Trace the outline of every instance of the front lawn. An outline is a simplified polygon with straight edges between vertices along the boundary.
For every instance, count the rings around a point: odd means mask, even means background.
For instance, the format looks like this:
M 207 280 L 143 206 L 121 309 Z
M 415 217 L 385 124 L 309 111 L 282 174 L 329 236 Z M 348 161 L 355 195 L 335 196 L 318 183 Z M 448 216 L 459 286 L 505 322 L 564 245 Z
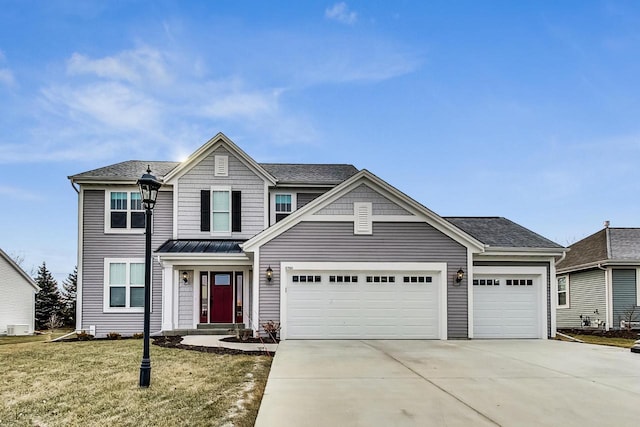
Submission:
M 615 337 L 609 337 L 597 335 L 571 334 L 571 336 L 585 342 L 585 343 L 603 345 L 613 346 L 627 348 L 631 348 L 636 340 L 627 338 Z
M 0 425 L 45 426 L 76 426 L 99 425 L 138 426 L 183 425 L 216 425 L 253 426 L 264 388 L 272 359 L 265 356 L 223 355 L 151 346 L 152 375 L 150 389 L 138 389 L 140 363 L 142 351 L 142 340 L 126 340 L 114 341 L 100 341 L 50 343 L 34 342 L 0 345 Z

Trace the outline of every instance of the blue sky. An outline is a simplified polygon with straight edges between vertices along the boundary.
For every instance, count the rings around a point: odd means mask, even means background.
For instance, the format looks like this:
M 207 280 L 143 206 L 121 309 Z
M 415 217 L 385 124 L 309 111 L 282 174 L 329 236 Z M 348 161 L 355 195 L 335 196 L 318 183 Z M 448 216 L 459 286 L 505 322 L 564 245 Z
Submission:
M 259 162 L 350 163 L 369 170 L 442 216 L 505 216 L 565 246 L 598 230 L 606 219 L 614 226 L 640 226 L 640 3 L 609 1 L 518 2 L 510 1 L 276 2 L 188 1 L 1 1 L 0 27 L 0 247 L 8 253 L 24 257 L 27 272 L 45 261 L 57 279 L 63 280 L 76 264 L 77 228 L 77 197 L 66 176 L 125 160 L 181 160 L 221 130 Z

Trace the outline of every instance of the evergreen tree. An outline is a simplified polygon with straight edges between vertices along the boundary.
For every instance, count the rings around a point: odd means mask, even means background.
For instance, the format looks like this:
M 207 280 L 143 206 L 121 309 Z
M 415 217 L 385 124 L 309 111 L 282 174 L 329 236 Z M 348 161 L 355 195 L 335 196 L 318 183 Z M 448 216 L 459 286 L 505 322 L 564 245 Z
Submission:
M 63 286 L 61 298 L 61 319 L 65 326 L 71 327 L 75 327 L 77 291 L 77 267 L 75 267 L 73 273 L 69 274 L 63 283 Z
M 40 289 L 35 298 L 35 317 L 36 329 L 42 329 L 47 328 L 52 317 L 60 317 L 60 295 L 57 283 L 46 266 L 44 261 L 39 269 L 35 280 Z

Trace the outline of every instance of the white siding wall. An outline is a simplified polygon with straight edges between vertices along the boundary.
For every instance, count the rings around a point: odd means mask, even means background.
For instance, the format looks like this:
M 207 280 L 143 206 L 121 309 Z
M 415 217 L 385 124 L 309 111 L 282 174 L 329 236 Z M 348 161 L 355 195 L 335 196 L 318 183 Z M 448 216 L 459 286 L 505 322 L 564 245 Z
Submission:
M 178 328 L 188 329 L 193 327 L 193 291 L 194 287 L 193 284 L 185 285 L 179 284 L 179 290 L 178 313 Z
M 231 191 L 241 191 L 242 232 L 232 233 L 231 238 L 238 239 L 248 239 L 264 229 L 264 216 L 265 212 L 264 199 L 265 186 L 262 179 L 225 149 L 221 147 L 213 152 L 190 170 L 178 180 L 178 239 L 212 239 L 211 232 L 200 232 L 200 198 L 201 190 L 208 190 L 213 186 L 220 186 L 231 187 Z M 228 177 L 214 177 L 214 155 L 228 155 Z
M 0 335 L 5 335 L 7 332 L 7 324 L 25 324 L 29 325 L 29 332 L 33 334 L 34 326 L 34 312 L 35 290 L 14 267 L 7 262 L 4 258 L 0 257 Z

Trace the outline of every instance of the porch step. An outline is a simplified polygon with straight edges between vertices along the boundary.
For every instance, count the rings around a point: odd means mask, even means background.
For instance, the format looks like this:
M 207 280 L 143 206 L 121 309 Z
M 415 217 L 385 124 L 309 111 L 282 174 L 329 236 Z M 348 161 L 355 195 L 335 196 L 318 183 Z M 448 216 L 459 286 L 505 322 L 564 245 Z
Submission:
M 244 329 L 246 325 L 238 323 L 201 323 L 197 325 L 197 330 L 208 330 L 215 329 L 213 330 L 222 329 L 226 330 L 233 329 Z
M 245 329 L 245 324 L 221 323 L 216 323 L 214 324 L 198 324 L 196 329 L 177 329 L 169 331 L 163 331 L 163 336 L 169 336 L 202 335 L 234 335 L 236 330 L 241 329 Z

